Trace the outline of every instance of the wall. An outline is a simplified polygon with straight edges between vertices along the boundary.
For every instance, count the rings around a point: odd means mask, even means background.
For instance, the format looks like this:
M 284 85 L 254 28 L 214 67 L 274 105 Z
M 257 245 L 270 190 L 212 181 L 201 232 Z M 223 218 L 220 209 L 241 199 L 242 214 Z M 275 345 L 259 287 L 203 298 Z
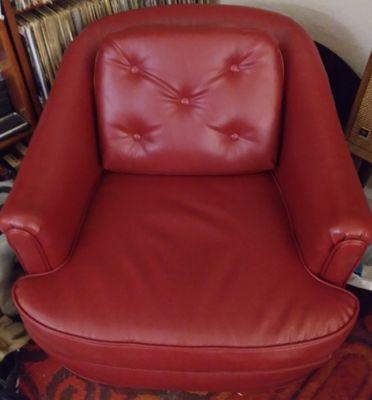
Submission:
M 313 39 L 327 46 L 340 56 L 361 76 L 367 62 L 369 55 L 372 50 L 372 0 L 261 0 L 221 0 L 220 3 L 247 5 L 280 12 L 291 17 L 301 24 L 307 31 L 311 35 Z

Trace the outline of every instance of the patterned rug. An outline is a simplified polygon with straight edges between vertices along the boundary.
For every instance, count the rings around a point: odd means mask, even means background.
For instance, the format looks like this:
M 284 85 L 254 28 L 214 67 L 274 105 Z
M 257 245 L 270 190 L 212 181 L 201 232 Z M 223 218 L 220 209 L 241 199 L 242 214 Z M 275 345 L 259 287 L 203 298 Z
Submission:
M 188 400 L 372 400 L 372 315 L 370 315 L 359 321 L 348 340 L 327 364 L 302 380 L 276 390 L 257 393 L 221 393 L 199 392 L 178 392 L 162 391 L 119 389 L 93 383 L 78 377 L 65 369 L 57 362 L 49 357 L 39 348 L 35 345 L 28 345 L 21 353 L 21 365 L 19 386 L 21 393 L 31 400 L 173 400 L 177 399 Z

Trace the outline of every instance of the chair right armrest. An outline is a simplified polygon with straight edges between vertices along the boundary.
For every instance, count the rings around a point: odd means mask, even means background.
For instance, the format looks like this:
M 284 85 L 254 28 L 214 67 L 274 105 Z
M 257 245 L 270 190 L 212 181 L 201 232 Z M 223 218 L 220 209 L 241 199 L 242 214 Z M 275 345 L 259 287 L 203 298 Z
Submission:
M 315 46 L 309 38 L 308 43 L 303 43 L 302 51 L 287 67 L 288 78 L 285 107 L 283 143 L 279 162 L 275 175 L 291 220 L 298 247 L 304 262 L 310 270 L 328 282 L 342 286 L 362 256 L 372 237 L 372 217 L 356 173 L 340 126 L 326 74 Z

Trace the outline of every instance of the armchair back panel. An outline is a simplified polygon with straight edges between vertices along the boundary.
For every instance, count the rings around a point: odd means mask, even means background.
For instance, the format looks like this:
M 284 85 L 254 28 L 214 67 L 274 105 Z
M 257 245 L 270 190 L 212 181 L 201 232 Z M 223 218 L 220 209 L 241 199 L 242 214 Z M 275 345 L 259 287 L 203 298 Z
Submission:
M 97 56 L 94 76 L 100 141 L 104 168 L 116 172 L 162 174 L 228 174 L 258 172 L 272 169 L 276 162 L 282 94 L 283 66 L 281 54 L 276 42 L 263 32 L 230 27 L 149 25 L 125 30 L 107 37 L 104 41 Z

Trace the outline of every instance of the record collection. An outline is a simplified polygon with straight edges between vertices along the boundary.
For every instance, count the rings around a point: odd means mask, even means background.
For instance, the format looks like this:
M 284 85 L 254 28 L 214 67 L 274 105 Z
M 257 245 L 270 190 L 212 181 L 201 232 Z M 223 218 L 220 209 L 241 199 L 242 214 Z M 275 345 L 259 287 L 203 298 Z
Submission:
M 181 3 L 209 3 L 211 0 L 53 0 L 14 0 L 13 7 L 19 10 L 28 10 L 17 15 L 17 21 L 20 33 L 24 41 L 29 57 L 37 87 L 40 101 L 44 105 L 57 71 L 63 54 L 71 41 L 89 24 L 105 16 L 132 9 L 151 6 Z

